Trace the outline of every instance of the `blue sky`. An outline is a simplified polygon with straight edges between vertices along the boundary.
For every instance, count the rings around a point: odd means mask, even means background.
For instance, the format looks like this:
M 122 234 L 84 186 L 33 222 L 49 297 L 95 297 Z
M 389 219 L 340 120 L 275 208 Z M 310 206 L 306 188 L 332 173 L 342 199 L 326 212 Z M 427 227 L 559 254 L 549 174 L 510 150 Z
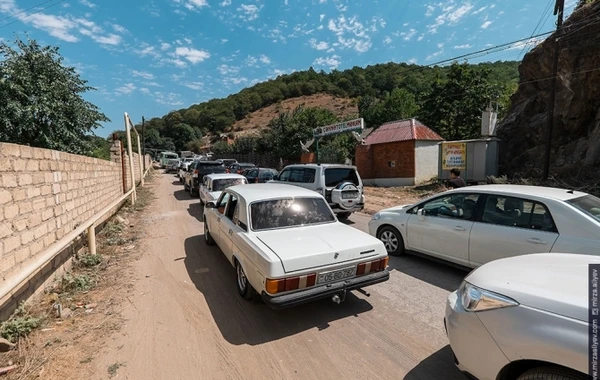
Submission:
M 479 0 L 415 1 L 290 0 L 164 0 L 144 1 L 122 0 L 0 0 L 0 38 L 10 42 L 16 33 L 23 38 L 25 33 L 44 44 L 60 46 L 60 52 L 97 91 L 84 96 L 99 107 L 112 121 L 96 131 L 99 136 L 107 136 L 114 130 L 123 128 L 123 112 L 128 112 L 135 123 L 143 116 L 148 119 L 213 98 L 225 97 L 255 83 L 286 73 L 308 69 L 311 65 L 317 70 L 343 69 L 392 61 L 427 64 L 530 36 L 553 29 L 555 18 L 552 14 L 554 0 L 517 0 L 489 1 Z M 530 41 L 473 61 L 518 60 L 539 41 Z M 572 11 L 576 0 L 566 0 L 566 16 Z

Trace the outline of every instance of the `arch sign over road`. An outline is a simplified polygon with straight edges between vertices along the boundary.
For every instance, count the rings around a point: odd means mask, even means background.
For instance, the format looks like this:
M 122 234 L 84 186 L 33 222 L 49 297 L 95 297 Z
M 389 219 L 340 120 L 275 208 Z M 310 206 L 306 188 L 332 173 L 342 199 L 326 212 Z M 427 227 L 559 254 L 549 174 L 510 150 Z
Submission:
M 337 134 L 354 131 L 363 130 L 364 128 L 364 119 L 362 118 L 352 120 L 321 127 L 318 127 L 313 130 L 313 137 L 318 138 Z

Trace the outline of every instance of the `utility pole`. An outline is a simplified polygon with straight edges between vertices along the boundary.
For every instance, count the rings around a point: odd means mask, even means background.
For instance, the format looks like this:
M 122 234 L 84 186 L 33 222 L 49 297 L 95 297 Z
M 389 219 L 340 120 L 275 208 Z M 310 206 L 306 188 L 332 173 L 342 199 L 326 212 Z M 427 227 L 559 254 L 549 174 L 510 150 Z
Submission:
M 142 117 L 142 153 L 144 157 L 143 164 L 144 162 L 144 170 L 146 170 L 145 163 L 146 163 L 145 152 L 146 154 L 145 139 L 145 119 L 143 115 Z
M 554 108 L 555 102 L 559 60 L 560 50 L 560 35 L 562 30 L 564 7 L 565 0 L 556 0 L 554 12 L 554 15 L 557 15 L 557 27 L 554 40 L 555 46 L 551 89 L 550 98 L 548 106 L 548 114 L 546 138 L 546 142 L 543 173 L 543 180 L 547 179 L 549 176 L 550 161 L 554 118 Z

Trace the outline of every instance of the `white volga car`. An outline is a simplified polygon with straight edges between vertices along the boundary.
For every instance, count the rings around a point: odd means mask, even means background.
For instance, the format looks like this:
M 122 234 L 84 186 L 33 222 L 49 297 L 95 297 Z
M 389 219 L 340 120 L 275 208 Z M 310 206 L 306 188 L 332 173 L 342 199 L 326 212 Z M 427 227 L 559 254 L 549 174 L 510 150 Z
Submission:
M 385 245 L 390 255 L 399 255 L 408 250 L 474 268 L 496 259 L 527 254 L 551 252 L 563 252 L 594 255 L 600 255 L 600 199 L 586 193 L 566 189 L 516 185 L 481 185 L 449 190 L 413 205 L 400 206 L 384 210 L 374 215 L 369 224 L 370 234 L 379 238 Z
M 178 177 L 180 181 L 180 182 L 184 182 L 185 173 L 186 173 L 189 166 L 194 160 L 194 158 L 189 158 L 189 157 L 183 159 L 179 166 Z
M 467 276 L 458 290 L 449 295 L 444 322 L 456 365 L 459 369 L 475 378 L 483 380 L 532 380 L 536 379 L 575 380 L 586 380 L 591 362 L 590 351 L 599 336 L 592 333 L 592 325 L 598 321 L 598 294 L 594 297 L 592 290 L 597 283 L 600 272 L 600 258 L 588 255 L 551 253 L 526 255 L 493 261 L 476 269 Z
M 247 178 L 239 174 L 221 173 L 216 174 L 209 174 L 204 176 L 199 192 L 200 199 L 200 203 L 204 204 L 208 202 L 217 200 L 220 196 L 223 190 L 229 187 L 239 185 L 248 184 Z
M 216 202 L 206 202 L 204 213 L 204 235 L 208 245 L 217 244 L 237 271 L 237 288 L 241 296 L 249 300 L 257 292 L 266 304 L 275 309 L 289 307 L 319 299 L 328 298 L 337 303 L 343 301 L 347 292 L 356 289 L 368 294 L 361 288 L 389 280 L 389 273 L 387 269 L 388 256 L 382 241 L 338 221 L 323 196 L 307 189 L 283 184 L 256 184 L 235 186 L 225 189 Z

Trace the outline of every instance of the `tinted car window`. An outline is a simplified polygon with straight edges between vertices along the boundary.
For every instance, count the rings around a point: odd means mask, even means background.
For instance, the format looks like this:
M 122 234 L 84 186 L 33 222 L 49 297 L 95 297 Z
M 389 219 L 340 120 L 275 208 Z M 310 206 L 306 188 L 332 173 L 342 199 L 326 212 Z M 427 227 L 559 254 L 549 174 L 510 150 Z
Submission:
M 454 194 L 437 198 L 423 204 L 418 207 L 419 209 L 423 209 L 425 215 L 429 216 L 451 218 L 470 220 L 475 216 L 476 205 L 479 198 L 479 194 Z
M 231 186 L 239 185 L 247 183 L 246 179 L 240 178 L 228 178 L 226 179 L 217 179 L 213 180 L 212 189 L 212 191 L 222 191 Z
M 595 218 L 600 221 L 600 198 L 591 195 L 587 195 L 582 197 L 566 201 L 573 206 L 586 214 Z
M 334 222 L 335 217 L 324 200 L 320 198 L 289 198 L 287 199 L 281 199 L 256 202 L 250 205 L 252 229 L 256 231 L 262 230 L 284 228 L 325 223 Z
M 260 179 L 269 179 L 267 180 L 273 179 L 274 176 L 278 174 L 277 173 L 275 170 L 266 170 L 262 171 L 261 169 L 259 176 Z M 256 176 L 256 174 L 254 171 L 254 176 Z
M 540 203 L 515 197 L 509 197 L 489 195 L 485 203 L 484 209 L 482 217 L 482 222 L 505 226 L 531 229 L 552 232 L 557 231 L 549 210 L 545 206 Z
M 358 187 L 359 183 L 358 178 L 356 171 L 352 168 L 330 168 L 325 170 L 325 183 L 327 187 L 334 187 L 343 182 L 351 182 Z

